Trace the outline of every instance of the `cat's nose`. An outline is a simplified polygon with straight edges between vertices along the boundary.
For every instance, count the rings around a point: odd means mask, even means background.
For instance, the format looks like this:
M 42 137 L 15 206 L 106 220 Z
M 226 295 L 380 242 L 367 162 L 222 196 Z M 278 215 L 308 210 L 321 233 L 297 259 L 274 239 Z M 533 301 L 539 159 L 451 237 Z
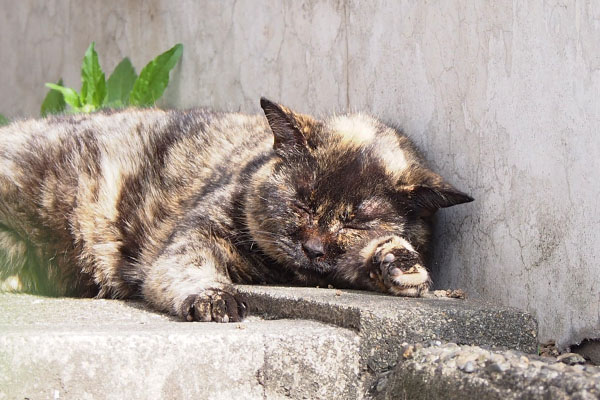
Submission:
M 319 238 L 313 238 L 315 237 L 309 239 L 302 244 L 302 247 L 308 257 L 312 260 L 319 257 L 324 255 L 324 249 L 323 244 Z

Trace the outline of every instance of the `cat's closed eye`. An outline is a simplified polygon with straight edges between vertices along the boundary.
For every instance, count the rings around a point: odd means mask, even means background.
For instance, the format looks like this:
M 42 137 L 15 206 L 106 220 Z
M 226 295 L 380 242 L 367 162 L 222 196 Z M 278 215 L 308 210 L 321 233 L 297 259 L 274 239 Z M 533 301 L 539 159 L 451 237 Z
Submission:
M 345 223 L 342 227 L 342 229 L 362 230 L 366 230 L 370 229 L 367 223 Z
M 300 221 L 304 224 L 309 224 L 313 216 L 312 210 L 305 204 L 299 201 L 293 201 L 290 208 L 297 216 Z
M 357 218 L 357 214 L 351 210 L 345 209 L 339 217 L 340 223 L 341 221 L 340 228 L 341 231 L 346 230 L 369 230 L 369 224 L 371 221 L 368 217 L 364 216 Z
M 312 211 L 310 207 L 309 207 L 305 204 L 299 201 L 293 201 L 291 205 L 294 210 L 294 211 L 305 214 L 312 214 Z

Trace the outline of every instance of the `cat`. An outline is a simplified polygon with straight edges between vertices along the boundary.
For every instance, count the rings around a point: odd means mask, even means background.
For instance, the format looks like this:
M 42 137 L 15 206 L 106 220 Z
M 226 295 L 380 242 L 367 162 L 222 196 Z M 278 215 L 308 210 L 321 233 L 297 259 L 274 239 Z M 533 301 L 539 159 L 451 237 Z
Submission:
M 53 116 L 40 120 L 24 120 L 0 129 L 0 278 L 17 276 L 23 291 L 52 295 L 93 296 L 101 298 L 141 298 L 154 308 L 190 321 L 234 322 L 243 319 L 248 307 L 236 294 L 234 283 L 328 286 L 369 290 L 404 296 L 419 296 L 429 289 L 430 278 L 426 268 L 430 245 L 432 215 L 440 208 L 472 201 L 470 196 L 454 188 L 429 168 L 410 140 L 395 129 L 365 114 L 335 115 L 321 121 L 261 97 L 262 116 L 194 109 L 186 111 L 151 109 L 108 110 L 90 114 Z

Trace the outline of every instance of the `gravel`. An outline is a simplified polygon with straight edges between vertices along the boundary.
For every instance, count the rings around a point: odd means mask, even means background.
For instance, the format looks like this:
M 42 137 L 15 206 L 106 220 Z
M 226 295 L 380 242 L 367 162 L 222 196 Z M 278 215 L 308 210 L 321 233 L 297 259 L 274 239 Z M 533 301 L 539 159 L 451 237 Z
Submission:
M 583 365 L 584 359 L 576 354 L 568 353 L 556 358 L 541 357 L 512 350 L 500 351 L 474 346 L 461 346 L 454 343 L 438 344 L 431 341 L 424 344 L 403 344 L 403 357 L 397 365 L 377 382 L 374 391 L 377 399 L 409 398 L 414 399 L 430 399 L 434 398 L 457 399 L 483 398 L 490 399 L 600 399 L 600 367 L 589 365 Z M 389 383 L 383 386 L 382 381 Z

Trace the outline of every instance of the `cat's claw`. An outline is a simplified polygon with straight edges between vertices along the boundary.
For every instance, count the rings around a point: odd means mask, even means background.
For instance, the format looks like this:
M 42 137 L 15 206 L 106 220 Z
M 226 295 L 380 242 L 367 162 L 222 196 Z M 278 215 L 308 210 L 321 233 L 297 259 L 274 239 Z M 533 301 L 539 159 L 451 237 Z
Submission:
M 247 305 L 234 295 L 221 289 L 207 289 L 201 293 L 188 296 L 184 301 L 181 307 L 181 314 L 184 319 L 188 321 L 195 321 L 208 322 L 212 321 L 219 322 L 238 322 L 245 318 L 247 311 Z

